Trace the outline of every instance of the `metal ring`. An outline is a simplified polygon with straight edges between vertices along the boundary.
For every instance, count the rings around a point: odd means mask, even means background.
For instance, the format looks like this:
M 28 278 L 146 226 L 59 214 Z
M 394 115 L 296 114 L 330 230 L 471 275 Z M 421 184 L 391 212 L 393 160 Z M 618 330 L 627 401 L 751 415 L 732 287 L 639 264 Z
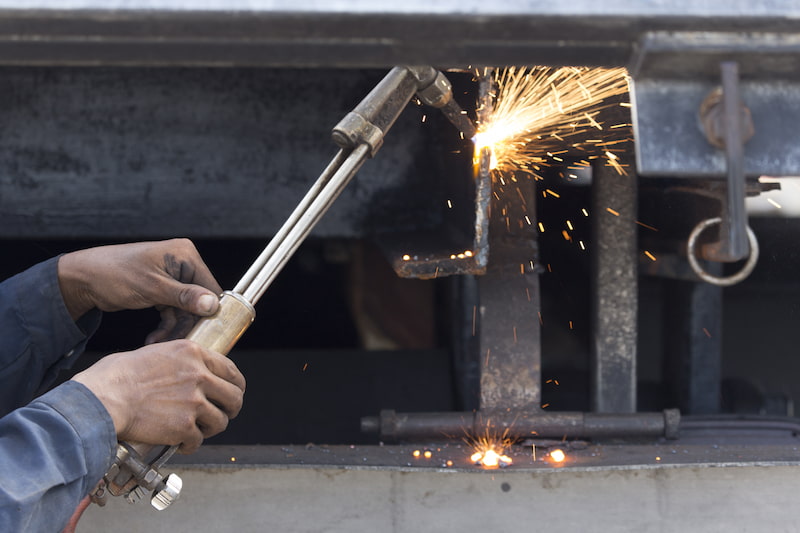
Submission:
M 692 230 L 687 243 L 687 254 L 690 265 L 695 274 L 703 280 L 711 284 L 724 287 L 733 285 L 742 281 L 750 275 L 754 268 L 758 260 L 759 250 L 758 242 L 755 235 L 749 226 L 745 226 L 750 246 L 750 254 L 745 264 L 739 272 L 730 276 L 724 277 L 718 277 L 710 274 L 703 270 L 695 254 L 695 249 L 698 237 L 707 228 L 716 224 L 721 224 L 722 219 L 718 217 L 705 220 L 701 222 Z

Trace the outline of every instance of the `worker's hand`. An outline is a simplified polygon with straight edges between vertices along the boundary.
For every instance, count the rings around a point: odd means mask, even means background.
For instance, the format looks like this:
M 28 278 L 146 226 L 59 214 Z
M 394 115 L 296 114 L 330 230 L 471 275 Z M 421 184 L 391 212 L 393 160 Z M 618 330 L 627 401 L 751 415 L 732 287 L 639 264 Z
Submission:
M 118 353 L 107 356 L 86 370 L 75 375 L 72 379 L 83 384 L 95 394 L 111 415 L 119 440 L 156 445 L 180 445 L 180 453 L 191 453 L 199 447 L 203 440 L 224 430 L 230 420 L 240 412 L 246 380 L 231 360 L 188 340 L 176 340 L 146 346 L 135 351 Z
M 166 241 L 127 244 L 98 247 L 65 254 L 59 259 L 58 268 L 59 281 L 66 306 L 72 317 L 76 320 L 85 313 L 96 307 L 104 311 L 115 311 L 123 309 L 139 309 L 154 306 L 161 312 L 161 322 L 156 330 L 148 336 L 147 343 L 185 337 L 199 316 L 209 316 L 217 311 L 222 290 L 201 258 L 192 242 L 187 239 L 174 239 Z

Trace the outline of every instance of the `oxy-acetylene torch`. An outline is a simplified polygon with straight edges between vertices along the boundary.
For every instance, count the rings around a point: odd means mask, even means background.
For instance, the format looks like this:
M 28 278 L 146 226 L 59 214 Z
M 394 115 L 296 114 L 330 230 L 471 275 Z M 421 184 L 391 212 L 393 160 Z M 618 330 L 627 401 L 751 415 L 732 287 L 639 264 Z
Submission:
M 341 148 L 268 245 L 234 288 L 221 294 L 219 311 L 213 316 L 200 319 L 186 338 L 226 356 L 255 318 L 254 306 L 311 230 L 326 212 L 367 158 L 375 155 L 383 143 L 382 139 L 415 93 L 423 103 L 442 110 L 449 120 L 469 139 L 476 134 L 474 125 L 453 99 L 451 84 L 442 73 L 430 66 L 399 66 L 392 69 L 352 112 L 348 113 L 332 131 L 332 139 Z M 104 506 L 108 493 L 125 497 L 128 502 L 135 503 L 148 491 L 152 491 L 151 504 L 160 511 L 168 507 L 180 494 L 183 481 L 175 474 L 163 475 L 160 469 L 177 450 L 177 446 L 156 446 L 119 441 L 114 462 L 91 495 L 92 501 Z

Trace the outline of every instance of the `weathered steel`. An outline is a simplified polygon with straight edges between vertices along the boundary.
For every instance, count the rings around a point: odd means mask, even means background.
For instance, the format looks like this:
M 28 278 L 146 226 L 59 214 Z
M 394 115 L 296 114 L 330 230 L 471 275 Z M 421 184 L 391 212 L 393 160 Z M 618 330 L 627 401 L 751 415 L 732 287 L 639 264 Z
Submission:
M 627 413 L 636 412 L 636 365 L 638 292 L 637 199 L 637 178 L 635 174 L 619 175 L 615 169 L 597 162 L 593 167 L 592 200 L 593 225 L 592 230 L 593 291 L 592 298 L 592 410 L 596 412 Z

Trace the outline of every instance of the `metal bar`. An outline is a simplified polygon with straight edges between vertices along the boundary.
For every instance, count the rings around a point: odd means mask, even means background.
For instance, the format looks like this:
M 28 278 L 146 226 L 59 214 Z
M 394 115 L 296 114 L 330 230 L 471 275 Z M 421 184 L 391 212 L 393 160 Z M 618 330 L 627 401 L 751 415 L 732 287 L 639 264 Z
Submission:
M 285 240 L 290 231 L 298 222 L 330 180 L 332 175 L 340 168 L 350 152 L 340 149 L 314 184 L 268 244 L 234 288 L 233 292 L 242 294 L 263 269 L 265 264 L 275 253 L 277 249 Z
M 680 412 L 674 408 L 656 413 L 602 413 L 560 412 L 548 413 L 535 410 L 511 410 L 501 409 L 475 412 L 422 413 L 397 413 L 392 410 L 382 411 L 379 417 L 366 417 L 362 419 L 362 431 L 379 434 L 380 438 L 388 440 L 461 439 L 467 436 L 503 435 L 510 438 L 583 438 L 642 437 L 658 437 L 677 438 L 680 421 Z
M 478 278 L 480 305 L 478 327 L 480 338 L 481 374 L 481 409 L 494 408 L 521 408 L 533 410 L 539 409 L 541 398 L 541 335 L 538 314 L 540 307 L 540 295 L 538 273 L 534 267 L 537 260 L 536 226 L 535 187 L 533 180 L 522 179 L 503 187 L 498 183 L 493 184 L 496 194 L 492 200 L 489 225 L 489 258 L 486 274 Z M 489 172 L 489 154 L 487 150 L 481 157 L 481 172 Z M 524 223 L 525 217 L 532 221 L 531 225 Z
M 741 2 L 693 2 L 689 0 L 642 2 L 637 0 L 553 2 L 435 2 L 390 3 L 380 0 L 353 3 L 301 1 L 258 2 L 245 0 L 162 0 L 151 2 L 128 0 L 114 2 L 115 10 L 102 0 L 34 0 L 22 3 L 14 0 L 0 1 L 0 64 L 63 64 L 240 65 L 369 66 L 384 67 L 399 64 L 434 64 L 442 66 L 462 66 L 486 64 L 625 65 L 641 34 L 647 31 L 698 31 L 797 32 L 798 5 L 792 0 L 772 0 L 744 8 Z
M 746 229 L 747 225 L 747 215 L 745 209 L 744 145 L 742 119 L 742 107 L 739 86 L 738 64 L 733 61 L 725 61 L 720 64 L 723 92 L 724 134 L 727 165 L 727 205 L 723 212 L 720 234 L 720 240 L 723 248 L 718 251 L 729 261 L 736 261 L 746 257 L 749 251 Z
M 714 414 L 720 412 L 721 399 L 722 343 L 722 288 L 708 283 L 677 280 L 667 280 L 664 293 L 665 345 L 665 369 L 672 394 L 671 400 L 684 414 Z M 715 275 L 721 273 L 721 264 L 713 262 L 709 267 Z
M 631 413 L 636 411 L 636 358 L 638 293 L 636 212 L 637 214 L 637 179 L 635 175 L 620 176 L 612 168 L 596 162 L 593 166 L 592 201 L 593 224 L 592 253 L 593 266 L 592 327 L 592 410 L 596 412 L 617 413 Z
M 314 226 L 322 217 L 349 182 L 369 155 L 369 145 L 363 144 L 352 151 L 324 187 L 304 211 L 298 216 L 296 221 L 287 232 L 286 238 L 279 243 L 274 252 L 242 294 L 249 301 L 254 304 L 257 302 Z

